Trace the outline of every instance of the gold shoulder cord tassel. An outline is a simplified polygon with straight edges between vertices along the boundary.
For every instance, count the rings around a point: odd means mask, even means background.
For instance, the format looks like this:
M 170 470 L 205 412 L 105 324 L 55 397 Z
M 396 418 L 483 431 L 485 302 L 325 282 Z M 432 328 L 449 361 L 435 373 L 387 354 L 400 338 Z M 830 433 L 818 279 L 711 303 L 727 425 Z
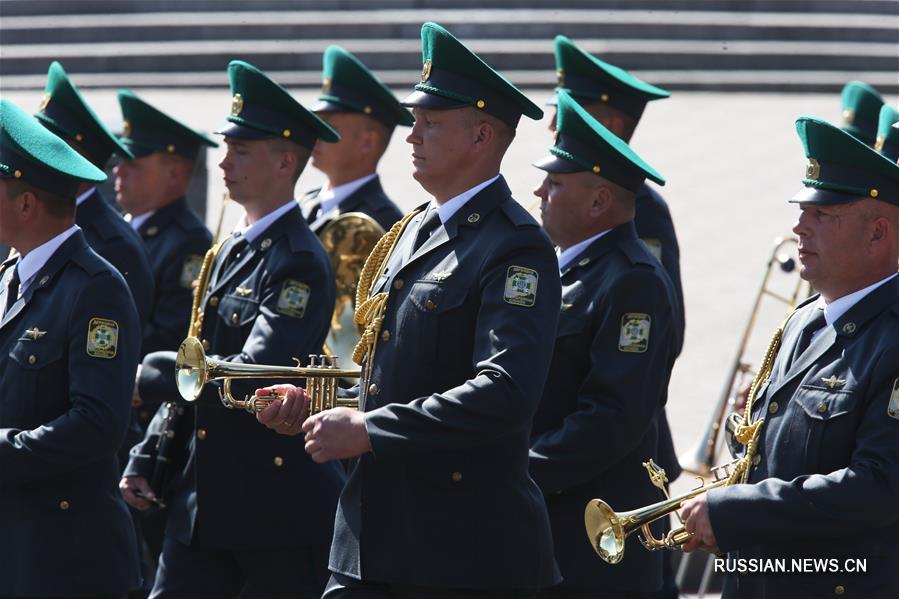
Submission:
M 218 242 L 211 247 L 205 255 L 196 283 L 193 293 L 193 302 L 191 312 L 191 318 L 187 337 L 199 337 L 202 329 L 204 314 L 201 305 L 206 292 L 211 274 L 212 265 L 224 242 Z
M 362 366 L 366 356 L 372 357 L 383 321 L 388 295 L 386 291 L 370 296 L 371 289 L 384 270 L 400 236 L 408 223 L 420 211 L 413 211 L 394 224 L 391 228 L 378 242 L 368 257 L 361 272 L 356 292 L 356 309 L 353 320 L 357 325 L 366 327 L 354 349 L 352 359 L 357 364 Z
M 735 437 L 739 442 L 747 447 L 746 455 L 735 463 L 734 468 L 728 479 L 727 485 L 747 483 L 749 471 L 758 448 L 759 439 L 765 419 L 761 418 L 756 421 L 750 421 L 755 397 L 762 385 L 770 378 L 773 368 L 774 361 L 780 347 L 785 326 L 789 319 L 789 315 L 775 332 L 769 344 L 760 367 L 751 385 L 744 412 L 744 421 L 735 431 Z

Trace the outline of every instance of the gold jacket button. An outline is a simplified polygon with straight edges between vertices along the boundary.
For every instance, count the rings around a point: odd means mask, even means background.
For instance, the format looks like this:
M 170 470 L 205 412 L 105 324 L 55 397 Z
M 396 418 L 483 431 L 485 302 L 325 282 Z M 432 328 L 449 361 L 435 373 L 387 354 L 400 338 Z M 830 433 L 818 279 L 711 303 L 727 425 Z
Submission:
M 205 338 L 202 342 L 202 345 L 205 351 L 209 351 L 209 350 L 211 346 L 210 342 L 206 339 Z
M 426 309 L 429 311 L 434 311 L 437 307 L 437 306 L 432 300 L 428 299 L 426 302 Z
M 827 405 L 822 400 L 817 406 L 817 411 L 818 413 L 823 414 L 827 411 Z
M 386 330 L 382 331 L 381 336 L 382 341 L 386 342 L 389 341 L 391 335 L 390 334 L 389 330 Z
M 457 471 L 454 471 L 451 476 L 452 481 L 457 483 L 462 481 L 463 476 L 461 472 Z
M 379 393 L 379 389 L 377 385 L 373 383 L 369 386 L 368 392 L 370 396 L 375 396 Z
M 280 467 L 283 465 L 284 461 L 282 457 L 280 456 L 276 456 L 273 460 L 273 462 L 276 467 Z
M 753 457 L 752 461 L 753 465 L 759 465 L 761 461 L 761 456 L 757 454 Z
M 845 593 L 845 588 L 841 585 L 837 585 L 834 589 L 834 593 L 837 595 L 841 595 Z
M 404 286 L 404 281 L 401 279 L 398 279 L 394 280 L 393 285 L 394 289 L 399 290 Z
M 70 503 L 66 500 L 61 500 L 58 505 L 61 510 L 65 511 L 69 509 L 70 505 Z
M 34 355 L 29 355 L 28 359 L 28 363 L 31 365 L 32 365 L 36 364 L 37 360 L 37 357 Z
M 235 312 L 236 313 L 232 313 L 231 319 L 232 323 L 237 324 L 238 324 L 240 319 L 239 318 L 238 314 Z
M 208 304 L 213 307 L 216 307 L 219 303 L 219 297 L 217 296 L 213 296 L 208 300 Z
M 196 434 L 198 439 L 201 440 L 205 440 L 207 436 L 207 432 L 206 430 L 201 428 L 202 429 L 198 429 Z
M 774 414 L 778 411 L 779 407 L 778 403 L 773 401 L 769 404 L 768 409 L 769 413 L 773 415 Z

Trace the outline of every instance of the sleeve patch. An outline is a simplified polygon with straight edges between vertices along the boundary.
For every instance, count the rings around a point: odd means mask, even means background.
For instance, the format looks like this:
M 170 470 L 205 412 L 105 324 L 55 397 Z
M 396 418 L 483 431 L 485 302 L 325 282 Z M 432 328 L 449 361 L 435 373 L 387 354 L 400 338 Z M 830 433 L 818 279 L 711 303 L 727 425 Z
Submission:
M 651 318 L 648 314 L 642 313 L 625 313 L 622 317 L 618 347 L 619 351 L 629 353 L 645 353 L 648 347 L 651 325 Z
M 503 297 L 504 301 L 510 304 L 526 307 L 531 307 L 535 305 L 539 274 L 535 270 L 518 266 L 510 266 L 507 272 Z
M 281 314 L 295 318 L 303 318 L 308 302 L 311 291 L 310 287 L 304 283 L 296 280 L 288 279 L 283 285 L 277 304 L 277 311 Z
M 93 357 L 111 359 L 116 356 L 119 327 L 116 321 L 95 317 L 90 320 L 87 336 L 86 345 L 87 354 Z
M 661 263 L 663 250 L 661 241 L 659 239 L 651 238 L 641 238 L 641 240 L 647 248 L 652 255 Z
M 199 276 L 203 261 L 203 256 L 191 254 L 184 261 L 180 277 L 180 283 L 181 287 L 189 289 L 193 287 L 195 281 Z
M 892 418 L 899 419 L 899 378 L 895 378 L 887 410 L 887 414 Z

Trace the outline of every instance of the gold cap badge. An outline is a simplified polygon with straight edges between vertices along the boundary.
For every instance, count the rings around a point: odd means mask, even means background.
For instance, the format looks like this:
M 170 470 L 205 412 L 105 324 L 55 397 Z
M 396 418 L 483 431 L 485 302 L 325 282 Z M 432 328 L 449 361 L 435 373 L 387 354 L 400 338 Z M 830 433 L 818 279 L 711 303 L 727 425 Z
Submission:
M 48 105 L 51 99 L 51 95 L 49 94 L 44 94 L 38 108 L 38 112 L 41 112 L 45 110 L 45 109 Z
M 424 61 L 421 73 L 421 82 L 423 83 L 429 80 L 431 72 L 432 64 L 430 58 Z
M 132 126 L 130 122 L 131 121 L 125 120 L 123 124 L 123 137 L 126 138 L 130 138 L 132 131 Z
M 813 158 L 809 158 L 806 169 L 805 178 L 808 179 L 818 179 L 820 172 L 820 165 L 818 161 Z
M 562 69 L 557 69 L 556 72 L 557 79 L 557 83 L 558 87 L 564 87 L 565 85 L 565 71 Z
M 854 119 L 854 110 L 847 108 L 842 111 L 842 117 L 844 126 L 851 125 Z
M 330 77 L 324 77 L 322 81 L 321 94 L 329 94 L 331 89 L 332 81 Z
M 231 116 L 238 116 L 241 112 L 244 106 L 244 101 L 240 93 L 234 95 L 232 99 L 231 112 Z

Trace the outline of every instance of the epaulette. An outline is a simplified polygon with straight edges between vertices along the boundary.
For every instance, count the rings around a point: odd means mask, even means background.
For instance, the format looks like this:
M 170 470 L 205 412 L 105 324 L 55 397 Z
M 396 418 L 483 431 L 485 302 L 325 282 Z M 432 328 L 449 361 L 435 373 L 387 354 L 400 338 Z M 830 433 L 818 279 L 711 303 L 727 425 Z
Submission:
M 638 239 L 634 240 L 628 240 L 618 246 L 632 264 L 642 264 L 651 266 L 657 262 L 652 256 L 641 240 Z
M 540 227 L 536 221 L 521 204 L 512 198 L 500 203 L 500 207 L 504 213 L 511 222 L 515 228 L 528 227 Z

